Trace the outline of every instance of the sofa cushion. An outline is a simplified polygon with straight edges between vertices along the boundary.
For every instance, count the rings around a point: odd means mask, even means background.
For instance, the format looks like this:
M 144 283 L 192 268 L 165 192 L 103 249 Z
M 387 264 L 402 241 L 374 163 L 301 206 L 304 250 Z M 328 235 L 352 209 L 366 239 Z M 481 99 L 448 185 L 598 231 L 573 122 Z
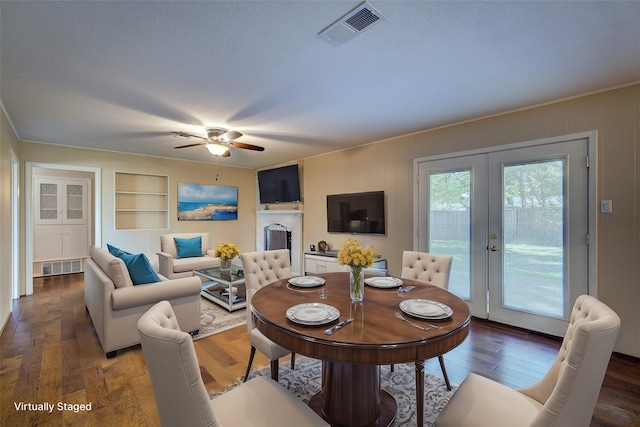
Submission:
M 203 256 L 202 249 L 202 237 L 200 236 L 190 238 L 180 238 L 174 237 L 174 241 L 176 246 L 177 255 L 179 259 L 182 258 L 199 257 Z
M 101 248 L 93 246 L 90 252 L 90 256 L 113 282 L 116 288 L 123 288 L 133 286 L 128 270 L 123 260 L 110 254 L 110 253 Z

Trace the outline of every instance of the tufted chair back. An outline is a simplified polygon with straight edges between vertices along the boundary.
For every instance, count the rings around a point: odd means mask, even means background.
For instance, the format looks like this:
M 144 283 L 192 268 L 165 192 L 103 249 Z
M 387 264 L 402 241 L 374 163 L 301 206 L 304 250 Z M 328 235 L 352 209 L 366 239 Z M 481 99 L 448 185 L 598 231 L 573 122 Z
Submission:
M 139 320 L 137 325 L 144 355 L 152 385 L 159 417 L 163 426 L 217 426 L 218 423 L 201 375 L 199 365 L 191 337 L 188 333 L 181 331 L 169 301 L 161 301 L 150 308 Z
M 519 391 L 545 405 L 531 423 L 530 427 L 552 426 L 589 426 L 611 354 L 620 328 L 620 319 L 616 313 L 603 303 L 594 297 L 583 295 L 576 300 L 571 314 L 567 331 L 556 359 L 548 372 L 540 381 L 528 388 Z
M 279 250 L 274 250 L 244 253 L 240 255 L 244 271 L 246 288 L 247 312 L 247 326 L 249 333 L 255 327 L 252 322 L 250 307 L 252 297 L 260 288 L 278 280 L 292 277 L 290 263 L 290 254 L 288 249 L 281 249 Z
M 442 255 L 411 251 L 403 251 L 401 278 L 411 279 L 429 283 L 444 289 L 448 289 L 451 268 L 453 256 L 448 255 Z

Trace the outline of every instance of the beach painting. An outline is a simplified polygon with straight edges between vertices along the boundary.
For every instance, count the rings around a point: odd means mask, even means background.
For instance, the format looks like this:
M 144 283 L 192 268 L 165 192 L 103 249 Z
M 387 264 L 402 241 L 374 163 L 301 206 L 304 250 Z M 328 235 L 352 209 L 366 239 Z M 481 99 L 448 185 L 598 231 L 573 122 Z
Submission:
M 189 183 L 178 183 L 178 220 L 237 220 L 238 192 L 238 188 L 231 186 L 205 185 Z

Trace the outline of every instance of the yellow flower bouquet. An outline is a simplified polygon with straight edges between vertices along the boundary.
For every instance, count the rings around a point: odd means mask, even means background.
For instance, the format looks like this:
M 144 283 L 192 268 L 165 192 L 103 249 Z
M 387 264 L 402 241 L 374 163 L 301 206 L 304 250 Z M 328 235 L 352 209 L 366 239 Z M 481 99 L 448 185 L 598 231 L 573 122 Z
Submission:
M 346 265 L 350 267 L 350 290 L 352 301 L 362 301 L 364 292 L 364 277 L 363 268 L 368 268 L 372 266 L 377 256 L 376 252 L 372 247 L 362 248 L 357 239 L 350 239 L 342 245 L 341 249 L 338 253 L 337 260 L 338 264 L 342 265 Z
M 229 269 L 231 266 L 231 260 L 240 254 L 240 250 L 235 244 L 231 243 L 222 243 L 215 249 L 214 256 L 219 258 L 221 262 L 221 267 L 224 269 Z

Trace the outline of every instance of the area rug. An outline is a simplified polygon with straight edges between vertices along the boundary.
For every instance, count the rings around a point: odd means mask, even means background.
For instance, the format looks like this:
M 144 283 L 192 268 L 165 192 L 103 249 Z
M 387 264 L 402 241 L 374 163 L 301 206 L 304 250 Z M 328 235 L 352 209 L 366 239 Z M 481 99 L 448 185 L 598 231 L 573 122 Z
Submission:
M 397 405 L 396 418 L 392 426 L 397 427 L 416 426 L 415 368 L 413 363 L 395 365 L 394 372 L 390 372 L 390 367 L 386 365 L 381 367 L 381 387 L 395 398 Z M 289 362 L 284 362 L 280 365 L 279 374 L 279 383 L 306 403 L 321 389 L 321 361 L 302 356 L 297 356 L 295 362 L 295 370 L 291 370 Z M 425 377 L 424 416 L 424 426 L 433 427 L 436 418 L 448 402 L 457 386 L 452 385 L 452 391 L 448 391 L 444 380 L 427 373 Z M 267 367 L 250 373 L 249 379 L 258 376 L 270 376 L 270 368 Z M 241 384 L 241 380 L 237 380 L 234 384 L 221 392 L 212 392 L 209 397 L 213 398 Z
M 244 308 L 230 312 L 222 307 L 204 298 L 201 298 L 200 309 L 200 329 L 198 334 L 192 338 L 196 340 L 242 325 L 246 325 L 246 309 Z

